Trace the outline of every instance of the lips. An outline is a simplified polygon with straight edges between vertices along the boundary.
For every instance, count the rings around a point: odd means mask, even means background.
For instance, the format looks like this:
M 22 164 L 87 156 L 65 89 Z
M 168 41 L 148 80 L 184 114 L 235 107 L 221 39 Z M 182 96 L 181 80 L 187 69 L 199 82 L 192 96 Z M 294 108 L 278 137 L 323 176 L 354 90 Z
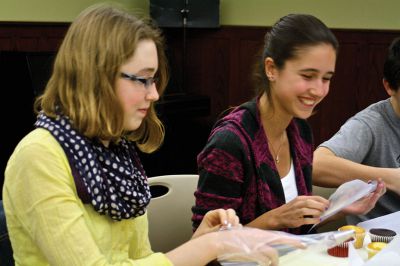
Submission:
M 300 102 L 304 104 L 305 105 L 312 107 L 313 106 L 317 103 L 317 100 L 312 98 L 299 98 Z
M 140 108 L 142 109 L 138 109 L 139 112 L 145 114 L 147 114 L 148 109 L 146 108 Z

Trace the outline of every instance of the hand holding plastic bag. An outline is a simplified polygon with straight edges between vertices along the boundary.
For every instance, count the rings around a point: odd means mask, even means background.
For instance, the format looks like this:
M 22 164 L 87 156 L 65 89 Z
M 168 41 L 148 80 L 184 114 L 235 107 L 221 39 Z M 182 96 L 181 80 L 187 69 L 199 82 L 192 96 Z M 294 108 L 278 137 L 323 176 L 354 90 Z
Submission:
M 369 183 L 366 183 L 361 180 L 356 179 L 345 183 L 338 187 L 338 189 L 329 197 L 330 205 L 329 207 L 321 217 L 321 221 L 322 221 L 331 216 L 335 214 L 360 199 L 366 196 L 370 193 L 376 190 L 378 182 L 377 181 L 373 181 Z
M 374 181 L 367 183 L 358 179 L 356 179 L 345 183 L 338 187 L 336 191 L 328 198 L 330 202 L 329 207 L 320 217 L 320 222 L 325 220 L 343 210 L 346 213 L 353 213 L 351 214 L 364 213 L 369 209 L 367 209 L 368 205 L 373 208 L 373 206 L 381 195 L 385 193 L 385 184 L 381 181 Z M 309 231 L 310 231 L 320 223 L 316 223 L 311 227 Z M 371 192 L 373 195 L 368 196 Z M 349 206 L 353 204 L 353 206 Z M 364 199 L 362 198 L 367 197 Z
M 378 182 L 374 181 L 370 183 L 374 186 L 375 182 L 376 184 L 376 189 L 372 191 L 370 193 L 351 204 L 343 209 L 342 212 L 346 214 L 357 215 L 362 215 L 367 213 L 372 209 L 373 209 L 376 203 L 379 199 L 386 191 L 386 186 L 384 182 L 380 179 L 378 179 Z
M 273 246 L 291 246 L 295 248 L 305 248 L 305 247 L 300 240 L 289 234 L 282 234 L 281 232 L 275 231 L 264 230 L 246 227 L 236 227 L 229 230 L 225 230 L 218 233 L 219 242 L 221 243 L 221 250 L 217 260 L 224 266 L 232 265 L 246 265 L 273 266 L 278 265 L 279 257 L 278 252 Z

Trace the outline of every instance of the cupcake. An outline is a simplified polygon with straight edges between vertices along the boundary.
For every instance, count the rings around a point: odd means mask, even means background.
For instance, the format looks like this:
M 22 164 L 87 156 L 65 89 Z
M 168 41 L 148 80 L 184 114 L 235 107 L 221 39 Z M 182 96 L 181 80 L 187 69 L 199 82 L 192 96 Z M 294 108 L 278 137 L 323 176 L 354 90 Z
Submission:
M 327 253 L 332 256 L 337 257 L 348 257 L 348 246 L 351 240 L 353 239 L 351 239 L 331 248 L 327 249 Z
M 352 225 L 345 225 L 347 226 L 343 226 L 338 229 L 340 231 L 354 230 L 355 234 L 355 238 L 354 247 L 357 249 L 359 249 L 363 247 L 363 245 L 365 234 L 365 229 L 361 227 Z
M 369 234 L 371 239 L 371 242 L 381 242 L 388 243 L 396 236 L 396 232 L 393 231 L 389 229 L 377 228 L 373 228 L 369 230 Z
M 375 255 L 382 249 L 386 247 L 387 243 L 381 242 L 372 242 L 368 244 L 366 248 L 368 253 L 368 257 L 369 259 L 373 257 Z

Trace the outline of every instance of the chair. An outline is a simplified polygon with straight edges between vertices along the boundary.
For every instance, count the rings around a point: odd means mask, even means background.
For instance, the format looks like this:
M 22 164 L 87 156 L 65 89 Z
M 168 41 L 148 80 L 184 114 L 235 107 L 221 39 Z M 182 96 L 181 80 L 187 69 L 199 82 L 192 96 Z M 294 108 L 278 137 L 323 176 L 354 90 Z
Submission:
M 338 229 L 340 227 L 347 224 L 345 218 L 340 218 L 342 219 L 335 220 L 323 225 L 318 227 L 317 230 L 319 232 L 323 232 L 334 231 Z M 313 195 L 316 195 L 321 196 L 327 199 L 336 191 L 336 188 L 329 188 L 317 186 L 313 185 Z
M 150 177 L 148 180 L 152 196 L 150 203 L 147 209 L 148 213 L 149 227 L 149 238 L 153 251 L 158 252 L 166 252 L 171 250 L 182 244 L 190 239 L 192 235 L 192 226 L 191 219 L 192 213 L 191 208 L 195 202 L 194 193 L 197 187 L 198 175 L 169 175 Z
M 0 265 L 5 266 L 10 266 L 14 265 L 13 253 L 7 230 L 6 219 L 3 206 L 2 200 L 0 200 Z

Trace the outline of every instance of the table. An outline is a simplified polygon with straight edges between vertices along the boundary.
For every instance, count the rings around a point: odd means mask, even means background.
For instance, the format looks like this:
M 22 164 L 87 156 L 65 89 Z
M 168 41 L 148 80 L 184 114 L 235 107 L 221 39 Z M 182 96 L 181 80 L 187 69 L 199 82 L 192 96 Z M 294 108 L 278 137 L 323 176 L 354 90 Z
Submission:
M 305 250 L 297 250 L 286 255 L 280 258 L 279 266 L 310 266 L 314 265 L 333 266 L 349 266 L 349 258 L 341 258 L 332 256 L 328 254 L 326 250 L 317 250 L 310 248 Z M 366 249 L 363 248 L 356 250 L 363 259 L 367 259 L 368 255 Z

